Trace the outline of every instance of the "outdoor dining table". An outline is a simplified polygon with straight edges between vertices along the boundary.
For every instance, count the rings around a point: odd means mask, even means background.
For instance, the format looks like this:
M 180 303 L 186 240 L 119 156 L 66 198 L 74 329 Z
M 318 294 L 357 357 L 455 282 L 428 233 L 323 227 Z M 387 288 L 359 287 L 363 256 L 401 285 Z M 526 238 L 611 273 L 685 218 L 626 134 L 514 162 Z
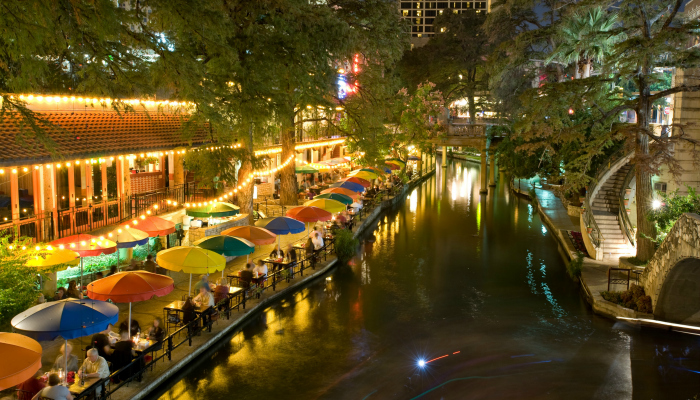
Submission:
M 278 270 L 289 269 L 289 275 L 286 281 L 289 281 L 289 277 L 294 278 L 294 266 L 296 265 L 296 261 L 289 260 L 285 258 L 275 259 L 267 258 L 262 261 L 271 265 Z
M 182 313 L 184 316 L 183 306 L 185 302 L 181 300 L 176 300 L 169 304 L 164 307 L 164 320 L 166 323 L 166 331 L 169 331 L 171 323 L 168 317 L 169 313 L 175 312 L 178 316 L 181 322 L 182 320 Z M 196 314 L 200 314 L 205 310 L 200 307 L 195 306 L 194 311 Z
M 85 378 L 83 385 L 80 384 L 80 380 L 76 375 L 74 383 L 68 386 L 70 393 L 77 396 L 88 389 L 93 385 L 97 383 L 101 378 L 95 377 L 91 377 Z

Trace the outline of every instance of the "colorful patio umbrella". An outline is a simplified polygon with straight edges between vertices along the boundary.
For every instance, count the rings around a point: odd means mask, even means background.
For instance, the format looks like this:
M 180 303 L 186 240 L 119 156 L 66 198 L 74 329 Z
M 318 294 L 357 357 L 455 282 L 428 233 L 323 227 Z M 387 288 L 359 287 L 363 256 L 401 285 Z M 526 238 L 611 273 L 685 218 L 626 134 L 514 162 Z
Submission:
M 397 158 L 392 158 L 385 160 L 385 163 L 391 164 L 395 164 L 401 167 L 403 167 L 407 164 L 405 162 Z
M 402 169 L 400 168 L 402 167 L 397 164 L 392 163 L 388 163 L 386 164 L 389 169 L 393 171 L 393 170 L 397 170 Z
M 385 165 L 382 166 L 370 167 L 376 170 L 374 171 L 378 173 L 378 174 L 382 174 L 381 173 L 387 174 L 391 173 L 391 168 Z
M 379 175 L 373 172 L 362 171 L 358 171 L 358 172 L 353 173 L 349 176 L 353 177 L 366 180 L 368 182 L 379 177 Z
M 20 384 L 30 378 L 34 376 L 41 367 L 42 347 L 37 341 L 21 334 L 4 332 L 0 332 L 0 353 L 7 362 L 0 363 L 0 391 Z
M 143 231 L 132 227 L 121 226 L 117 228 L 108 234 L 108 237 L 112 240 L 116 242 L 116 248 L 132 248 L 139 245 L 143 245 L 148 243 L 149 234 Z
M 365 191 L 365 189 L 363 186 L 353 182 L 338 182 L 331 185 L 331 188 L 336 188 L 334 187 L 347 189 L 358 193 L 361 193 Z
M 154 237 L 171 234 L 175 232 L 175 223 L 161 218 L 152 216 L 150 217 L 141 216 L 140 218 L 136 218 L 123 224 L 123 226 L 132 227 L 147 233 L 150 237 Z
M 110 240 L 105 239 L 104 236 L 97 237 L 85 234 L 79 234 L 62 238 L 51 242 L 51 245 L 56 246 L 60 249 L 68 249 L 76 252 L 81 256 L 80 263 L 80 285 L 82 291 L 83 281 L 83 257 L 89 257 L 98 256 L 102 254 L 108 255 L 117 251 L 116 243 Z
M 214 236 L 206 237 L 194 242 L 193 245 L 215 252 L 223 256 L 240 256 L 245 255 L 247 256 L 246 263 L 248 262 L 248 258 L 255 250 L 255 244 L 243 238 L 224 235 L 216 235 Z M 224 278 L 224 272 L 222 269 L 222 278 Z
M 88 284 L 88 296 L 90 299 L 106 301 L 109 300 L 116 303 L 129 303 L 128 332 L 131 332 L 131 325 L 132 303 L 151 299 L 154 297 L 159 297 L 169 294 L 174 288 L 174 280 L 170 277 L 145 271 L 129 271 L 116 273 Z
M 267 218 L 256 222 L 256 226 L 264 227 L 266 229 L 277 235 L 278 243 L 278 249 L 280 245 L 280 235 L 303 233 L 306 227 L 303 223 L 289 217 L 275 217 L 273 218 Z
M 382 172 L 377 170 L 373 167 L 364 167 L 359 170 L 360 172 L 363 171 L 373 173 L 377 175 L 380 175 L 381 173 Z
M 231 236 L 245 239 L 257 245 L 273 244 L 276 239 L 276 235 L 268 230 L 257 226 L 240 226 L 238 227 L 231 228 L 221 232 L 221 235 Z
M 321 198 L 323 199 L 316 199 L 308 201 L 303 204 L 308 207 L 317 207 L 329 212 L 330 213 L 335 213 L 343 211 L 347 209 L 346 205 L 336 200 Z
M 233 216 L 239 214 L 240 208 L 232 204 L 225 202 L 217 202 L 215 203 L 206 205 L 199 207 L 194 207 L 186 209 L 186 215 L 199 218 L 208 218 L 210 217 L 217 218 Z
M 408 157 L 408 160 L 411 161 L 419 161 L 420 159 L 420 157 L 413 155 L 412 155 Z
M 75 299 L 65 299 L 41 304 L 30 308 L 14 317 L 11 321 L 11 325 L 18 331 L 40 341 L 50 341 L 62 336 L 66 345 L 68 340 L 90 335 L 106 330 L 110 324 L 114 325 L 118 320 L 119 309 L 116 305 L 97 300 Z M 64 357 L 64 371 L 67 370 L 68 357 Z
M 79 259 L 80 255 L 75 251 L 67 249 L 53 248 L 39 251 L 28 260 L 26 264 L 27 266 L 36 267 L 50 267 L 58 265 L 65 264 L 74 266 L 79 264 L 80 260 Z
M 338 193 L 323 193 L 314 197 L 314 200 L 319 199 L 330 199 L 338 201 L 346 205 L 350 205 L 354 202 L 353 198 L 347 195 Z
M 331 188 L 321 191 L 321 194 L 330 194 L 335 193 L 344 195 L 349 197 L 355 200 L 361 196 L 356 192 L 345 188 L 335 187 L 331 187 Z
M 359 177 L 354 176 L 350 176 L 350 177 L 340 179 L 338 182 L 351 182 L 356 183 L 363 186 L 364 187 L 370 187 L 371 185 L 370 181 L 366 179 Z
M 309 174 L 316 173 L 320 172 L 318 170 L 311 167 L 312 166 L 305 165 L 301 165 L 303 166 L 296 166 L 295 169 L 295 173 L 302 173 Z
M 312 206 L 299 206 L 291 209 L 286 212 L 286 216 L 302 222 L 307 222 L 328 221 L 332 219 L 332 214 L 329 212 L 320 208 Z
M 212 251 L 196 247 L 177 246 L 157 253 L 157 264 L 161 267 L 177 272 L 181 271 L 190 274 L 189 293 L 191 292 L 192 273 L 203 274 L 211 272 L 224 271 L 226 264 L 226 259 L 222 256 Z

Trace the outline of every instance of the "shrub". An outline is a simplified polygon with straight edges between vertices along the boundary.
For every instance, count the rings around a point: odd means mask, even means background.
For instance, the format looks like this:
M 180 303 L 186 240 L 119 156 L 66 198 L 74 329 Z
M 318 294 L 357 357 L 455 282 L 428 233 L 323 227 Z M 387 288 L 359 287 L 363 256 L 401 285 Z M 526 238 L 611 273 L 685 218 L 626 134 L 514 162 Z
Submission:
M 605 291 L 601 292 L 601 296 L 606 300 L 611 302 L 633 310 L 645 313 L 652 313 L 652 305 L 650 296 L 645 295 L 644 288 L 635 284 L 632 284 L 629 290 L 621 292 L 611 292 Z
M 700 213 L 700 196 L 692 187 L 687 186 L 688 194 L 684 196 L 679 194 L 678 190 L 668 194 L 660 192 L 661 207 L 652 211 L 647 215 L 647 219 L 655 223 L 657 230 L 657 237 L 651 238 L 657 245 L 661 244 L 675 223 L 683 213 Z
M 354 237 L 352 232 L 346 229 L 341 229 L 336 232 L 335 237 L 335 248 L 337 257 L 341 261 L 346 261 L 355 255 L 359 241 Z
M 584 259 L 584 254 L 578 251 L 577 257 L 570 262 L 567 266 L 567 271 L 570 277 L 573 279 L 579 278 L 581 275 L 582 267 Z

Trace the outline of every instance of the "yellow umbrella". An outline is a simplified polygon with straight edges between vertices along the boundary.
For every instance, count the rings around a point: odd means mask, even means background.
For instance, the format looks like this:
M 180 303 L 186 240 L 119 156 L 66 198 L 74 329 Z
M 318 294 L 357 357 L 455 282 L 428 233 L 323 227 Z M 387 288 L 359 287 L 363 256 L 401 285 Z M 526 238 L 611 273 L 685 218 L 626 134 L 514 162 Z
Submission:
M 192 274 L 202 274 L 224 270 L 226 265 L 226 258 L 212 251 L 196 247 L 178 246 L 157 253 L 157 264 L 161 267 L 177 272 L 181 271 L 190 274 L 190 279 L 189 290 L 191 293 L 191 288 Z
M 323 199 L 318 199 L 307 201 L 303 206 L 308 206 L 317 207 L 322 209 L 331 213 L 335 213 L 340 212 L 346 210 L 346 206 L 343 203 L 336 200 L 321 198 Z
M 78 253 L 68 249 L 49 248 L 38 252 L 27 261 L 26 265 L 32 267 L 51 267 L 62 264 L 72 265 L 73 266 L 78 265 L 80 261 Z
M 360 171 L 358 172 L 350 175 L 350 176 L 359 178 L 364 179 L 370 181 L 378 178 L 378 175 L 375 173 L 367 171 Z

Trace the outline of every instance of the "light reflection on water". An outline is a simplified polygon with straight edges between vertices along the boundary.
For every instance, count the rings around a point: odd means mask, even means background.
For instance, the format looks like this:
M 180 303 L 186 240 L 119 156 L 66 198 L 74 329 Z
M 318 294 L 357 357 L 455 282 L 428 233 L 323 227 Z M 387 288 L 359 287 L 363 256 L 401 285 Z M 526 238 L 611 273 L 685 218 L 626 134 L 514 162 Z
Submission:
M 700 392 L 697 380 L 689 381 L 691 373 L 663 367 L 674 374 L 660 378 L 657 368 L 664 345 L 672 349 L 690 347 L 687 358 L 694 359 L 698 340 L 616 330 L 611 322 L 592 315 L 580 297 L 578 288 L 568 277 L 555 244 L 529 203 L 516 196 L 506 197 L 501 183 L 498 194 L 479 195 L 479 167 L 457 162 L 414 191 L 398 209 L 382 218 L 373 234 L 374 241 L 364 240 L 356 258 L 333 272 L 330 281 L 322 280 L 270 307 L 184 375 L 161 389 L 161 399 L 316 399 L 412 399 L 433 388 L 440 387 L 420 398 L 430 399 L 499 398 L 578 398 L 625 399 L 633 393 L 640 398 L 684 398 Z M 417 357 L 441 358 L 419 370 L 416 366 Z

